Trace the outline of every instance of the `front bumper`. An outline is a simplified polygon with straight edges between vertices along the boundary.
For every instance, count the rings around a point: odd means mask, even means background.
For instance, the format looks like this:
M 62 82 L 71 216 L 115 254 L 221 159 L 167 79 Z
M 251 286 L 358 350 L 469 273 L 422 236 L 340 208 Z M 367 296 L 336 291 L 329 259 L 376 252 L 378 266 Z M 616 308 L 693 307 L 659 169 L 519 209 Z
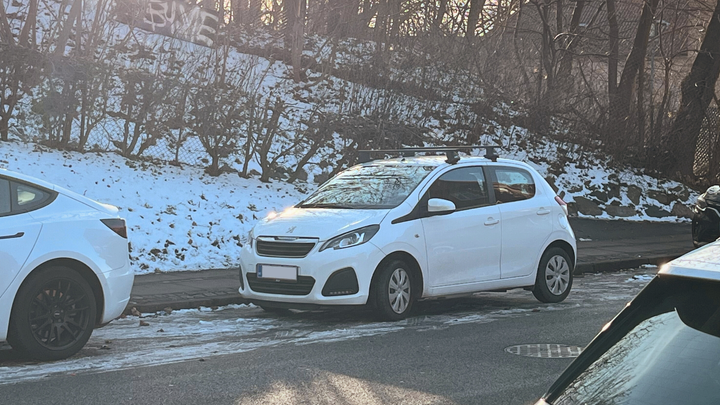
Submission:
M 296 306 L 291 305 L 287 307 L 304 307 L 346 305 L 363 305 L 367 303 L 373 273 L 384 257 L 383 252 L 369 241 L 361 245 L 343 249 L 318 251 L 319 243 L 305 258 L 292 258 L 260 256 L 246 244 L 240 254 L 241 274 L 241 287 L 239 291 L 244 298 L 258 303 L 269 302 L 292 304 L 301 304 Z M 298 266 L 298 282 L 276 282 L 277 288 L 273 289 L 272 280 L 263 281 L 262 288 L 258 287 L 256 268 L 258 264 L 282 266 Z M 357 293 L 327 296 L 323 294 L 323 290 L 332 274 L 348 268 L 352 268 L 357 279 Z

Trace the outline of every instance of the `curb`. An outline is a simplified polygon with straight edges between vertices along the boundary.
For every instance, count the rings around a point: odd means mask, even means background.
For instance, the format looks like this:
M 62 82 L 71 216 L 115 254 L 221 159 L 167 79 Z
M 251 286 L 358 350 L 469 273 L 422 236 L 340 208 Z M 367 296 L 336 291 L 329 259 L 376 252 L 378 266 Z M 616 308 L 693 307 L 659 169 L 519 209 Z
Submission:
M 660 266 L 674 259 L 683 255 L 685 253 L 679 253 L 679 254 L 649 257 L 616 260 L 600 261 L 589 263 L 579 263 L 577 264 L 573 274 L 579 275 L 587 273 L 593 273 L 610 272 L 637 267 L 646 264 Z
M 233 304 L 248 304 L 249 301 L 237 295 L 232 296 L 231 295 L 212 298 L 200 299 L 177 300 L 171 301 L 162 301 L 139 304 L 129 304 L 123 312 L 126 315 L 132 315 L 132 307 L 142 313 L 154 313 L 162 311 L 169 307 L 173 310 L 188 309 L 203 307 L 214 307 L 225 306 Z

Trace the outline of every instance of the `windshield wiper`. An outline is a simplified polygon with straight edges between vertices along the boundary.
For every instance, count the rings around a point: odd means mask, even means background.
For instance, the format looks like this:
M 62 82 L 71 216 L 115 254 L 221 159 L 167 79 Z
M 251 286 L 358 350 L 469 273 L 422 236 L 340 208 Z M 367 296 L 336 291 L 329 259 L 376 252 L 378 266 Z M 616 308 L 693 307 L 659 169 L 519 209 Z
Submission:
M 310 204 L 301 204 L 300 203 L 299 208 L 321 208 L 342 209 L 352 209 L 356 207 L 351 206 L 329 203 L 312 203 Z

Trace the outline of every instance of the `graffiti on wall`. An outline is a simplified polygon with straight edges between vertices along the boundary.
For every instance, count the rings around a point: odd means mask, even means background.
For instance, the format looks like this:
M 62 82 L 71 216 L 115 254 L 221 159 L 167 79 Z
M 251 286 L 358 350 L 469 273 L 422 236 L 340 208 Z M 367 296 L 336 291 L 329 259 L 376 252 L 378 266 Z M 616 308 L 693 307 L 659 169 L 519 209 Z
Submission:
M 183 40 L 210 47 L 214 47 L 220 24 L 220 18 L 218 12 L 200 7 L 196 5 L 176 0 L 131 0 L 122 2 L 125 7 L 120 8 L 118 15 L 118 20 L 129 25 L 155 33 Z

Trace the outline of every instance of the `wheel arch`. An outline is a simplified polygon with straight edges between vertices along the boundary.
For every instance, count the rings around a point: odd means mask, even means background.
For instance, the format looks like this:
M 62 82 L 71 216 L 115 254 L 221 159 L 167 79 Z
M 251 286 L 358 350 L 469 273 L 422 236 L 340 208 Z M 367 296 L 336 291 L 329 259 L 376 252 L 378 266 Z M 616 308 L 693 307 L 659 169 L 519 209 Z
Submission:
M 413 288 L 420 293 L 415 296 L 419 299 L 423 296 L 424 280 L 421 268 L 416 258 L 408 252 L 402 251 L 396 251 L 387 255 L 375 268 L 370 284 L 370 290 L 371 292 L 369 296 L 372 296 L 372 291 L 375 287 L 379 272 L 378 270 L 393 260 L 401 260 L 407 264 L 412 272 L 414 283 Z
M 573 274 L 576 266 L 576 255 L 574 250 L 571 244 L 566 241 L 562 240 L 556 240 L 549 244 L 543 251 L 543 256 L 550 248 L 559 248 L 565 251 L 568 255 L 570 259 L 573 266 Z M 542 254 L 540 259 L 542 259 Z
M 91 287 L 96 303 L 97 311 L 96 315 L 95 326 L 99 325 L 102 320 L 104 309 L 104 295 L 101 283 L 96 274 L 88 266 L 81 262 L 74 259 L 66 258 L 56 258 L 43 263 L 31 271 L 23 280 L 18 289 L 18 291 L 23 288 L 31 277 L 39 271 L 45 268 L 53 266 L 61 266 L 69 268 L 77 272 Z M 17 299 L 17 293 L 13 299 L 13 310 Z M 11 318 L 14 311 L 11 310 Z

